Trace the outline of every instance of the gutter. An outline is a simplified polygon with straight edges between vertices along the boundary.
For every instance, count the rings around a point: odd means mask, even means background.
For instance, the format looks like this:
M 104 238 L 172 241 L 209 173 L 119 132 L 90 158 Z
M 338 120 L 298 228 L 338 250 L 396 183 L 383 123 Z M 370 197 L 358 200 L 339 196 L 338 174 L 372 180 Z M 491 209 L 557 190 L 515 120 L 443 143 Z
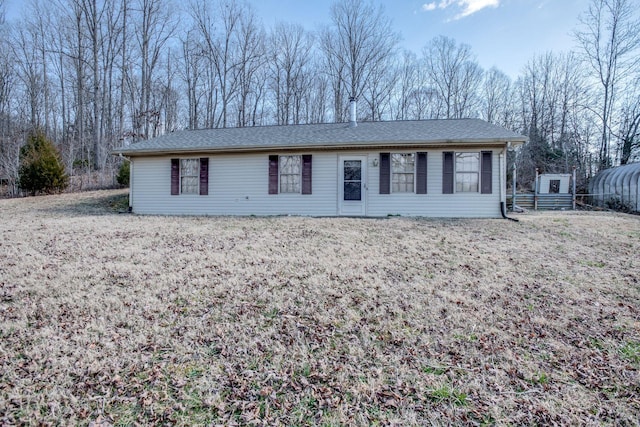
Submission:
M 213 153 L 271 152 L 276 151 L 333 151 L 372 149 L 396 149 L 419 148 L 444 148 L 448 149 L 459 147 L 466 148 L 476 146 L 482 147 L 493 146 L 499 147 L 508 141 L 497 139 L 487 139 L 485 140 L 459 140 L 384 142 L 348 143 L 342 145 L 336 144 L 283 145 L 275 145 L 231 146 L 217 147 L 213 146 L 197 147 L 151 148 L 113 150 L 111 154 L 118 155 L 125 154 L 131 156 L 152 156 L 178 154 Z

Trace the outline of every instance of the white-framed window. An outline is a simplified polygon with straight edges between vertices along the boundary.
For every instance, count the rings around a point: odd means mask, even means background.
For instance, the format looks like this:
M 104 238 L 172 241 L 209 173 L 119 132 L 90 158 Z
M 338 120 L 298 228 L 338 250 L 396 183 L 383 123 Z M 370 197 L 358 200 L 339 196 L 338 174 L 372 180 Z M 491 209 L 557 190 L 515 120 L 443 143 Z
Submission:
M 480 161 L 480 152 L 457 152 L 455 155 L 455 192 L 479 192 Z
M 285 155 L 283 156 L 279 156 L 279 165 L 278 169 L 279 173 L 279 193 L 301 193 L 302 158 L 302 155 Z
M 200 164 L 199 159 L 195 158 L 196 159 L 180 159 L 180 194 L 199 194 L 199 174 Z
M 411 193 L 415 191 L 415 153 L 391 153 L 391 185 L 392 193 Z

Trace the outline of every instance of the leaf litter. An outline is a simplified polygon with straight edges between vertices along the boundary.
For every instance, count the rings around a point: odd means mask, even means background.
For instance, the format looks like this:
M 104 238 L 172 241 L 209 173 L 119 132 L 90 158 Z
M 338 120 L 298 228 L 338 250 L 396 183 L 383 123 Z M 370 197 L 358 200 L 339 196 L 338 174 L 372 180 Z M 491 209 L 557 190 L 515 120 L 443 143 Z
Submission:
M 372 219 L 280 217 L 268 218 L 124 216 L 110 209 L 123 192 L 93 192 L 0 201 L 0 232 L 0 424 L 53 425 L 63 423 L 97 426 L 149 424 L 202 425 L 319 425 L 530 424 L 635 425 L 640 411 L 640 290 L 638 285 L 640 229 L 639 217 L 612 213 L 561 212 L 521 215 L 519 224 L 500 220 Z

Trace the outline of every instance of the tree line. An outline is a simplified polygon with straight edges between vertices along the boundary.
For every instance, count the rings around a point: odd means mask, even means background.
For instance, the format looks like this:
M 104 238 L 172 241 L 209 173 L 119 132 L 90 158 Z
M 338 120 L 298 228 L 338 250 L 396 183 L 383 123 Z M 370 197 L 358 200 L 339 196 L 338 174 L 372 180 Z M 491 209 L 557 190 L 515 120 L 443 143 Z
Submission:
M 514 155 L 522 185 L 531 185 L 536 168 L 549 172 L 565 172 L 577 166 L 580 185 L 600 169 L 637 160 L 640 150 L 640 20 L 632 0 L 591 0 L 574 30 L 575 48 L 568 52 L 550 52 L 533 56 L 514 80 L 497 68 L 482 69 L 470 46 L 443 35 L 427 41 L 419 54 L 401 48 L 401 38 L 383 8 L 365 0 L 338 0 L 330 7 L 330 22 L 312 31 L 299 24 L 282 22 L 267 29 L 251 5 L 240 0 L 191 0 L 185 5 L 169 0 L 30 0 L 19 19 L 8 22 L 0 11 L 0 178 L 14 189 L 20 166 L 20 149 L 36 130 L 55 143 L 70 176 L 99 170 L 112 175 L 120 159 L 108 154 L 116 147 L 183 129 L 338 122 L 347 120 L 349 97 L 358 99 L 358 120 L 412 120 L 478 117 L 529 136 L 529 142 Z

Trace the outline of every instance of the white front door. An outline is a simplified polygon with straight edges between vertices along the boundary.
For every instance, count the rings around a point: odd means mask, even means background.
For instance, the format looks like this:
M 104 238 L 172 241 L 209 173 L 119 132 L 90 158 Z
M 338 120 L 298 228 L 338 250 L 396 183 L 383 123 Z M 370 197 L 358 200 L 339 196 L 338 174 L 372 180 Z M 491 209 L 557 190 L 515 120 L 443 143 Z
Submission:
M 339 208 L 339 215 L 354 216 L 366 216 L 366 191 L 367 187 L 366 180 L 366 176 L 367 156 L 339 156 L 339 185 L 338 192 L 339 198 L 338 202 Z

